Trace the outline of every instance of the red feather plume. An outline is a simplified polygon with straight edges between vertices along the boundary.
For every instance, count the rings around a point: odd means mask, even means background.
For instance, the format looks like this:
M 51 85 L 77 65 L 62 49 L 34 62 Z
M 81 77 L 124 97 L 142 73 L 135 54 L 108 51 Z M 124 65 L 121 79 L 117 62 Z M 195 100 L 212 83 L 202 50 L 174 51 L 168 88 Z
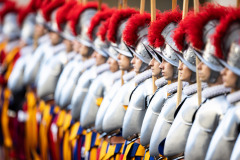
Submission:
M 66 0 L 54 0 L 52 1 L 48 4 L 47 5 L 42 7 L 42 9 L 43 17 L 44 17 L 46 21 L 50 21 L 52 12 L 59 7 L 63 5 L 64 5 L 65 1 Z
M 211 20 L 217 20 L 226 15 L 227 11 L 227 8 L 219 5 L 213 4 L 205 4 L 207 5 L 203 7 L 201 12 L 200 12 L 195 16 L 192 19 L 187 25 L 188 25 L 187 30 L 188 35 L 187 39 L 192 45 L 194 47 L 201 50 L 204 46 L 203 39 L 203 29 L 206 24 Z
M 178 8 L 177 10 L 171 11 L 166 11 L 163 13 L 162 14 L 161 18 L 157 19 L 156 21 L 152 22 L 149 28 L 148 36 L 149 44 L 155 47 L 159 47 L 163 45 L 165 41 L 161 34 L 161 33 L 166 26 L 170 23 L 172 22 L 179 23 L 181 21 L 182 17 L 182 15 Z
M 18 12 L 18 24 L 21 25 L 22 25 L 22 24 L 27 16 L 28 14 L 37 12 L 37 11 L 41 6 L 41 2 L 43 1 L 39 0 L 31 0 L 27 6 L 22 9 Z
M 70 22 L 70 26 L 74 35 L 77 35 L 78 34 L 76 30 L 76 27 L 78 23 L 79 18 L 82 12 L 83 12 L 87 9 L 96 9 L 97 11 L 98 7 L 98 2 L 88 2 L 87 4 L 83 6 L 84 5 L 78 4 L 73 10 L 75 11 L 72 11 L 69 15 L 71 21 Z M 103 11 L 108 8 L 106 4 L 102 4 L 101 7 L 101 11 Z
M 233 23 L 237 21 L 240 21 L 240 10 L 239 8 L 237 9 L 232 9 L 228 14 L 226 17 L 221 19 L 220 23 L 216 29 L 216 31 L 213 36 L 213 44 L 215 48 L 215 56 L 221 59 L 225 59 L 227 58 L 226 55 L 223 54 L 222 49 L 222 43 L 225 35 L 227 31 L 229 26 Z
M 67 23 L 68 17 L 67 17 L 70 10 L 72 8 L 77 4 L 77 1 L 73 0 L 71 0 L 69 1 L 59 8 L 56 13 L 56 22 L 59 30 L 62 31 L 63 31 L 63 29 L 61 25 Z
M 116 42 L 116 35 L 118 28 L 118 27 L 122 20 L 125 20 L 130 17 L 134 14 L 139 13 L 138 11 L 134 9 L 129 8 L 127 9 L 122 9 L 115 12 L 112 16 L 110 21 L 109 28 L 107 35 L 108 40 L 114 43 Z
M 178 27 L 174 30 L 173 39 L 178 49 L 181 51 L 183 50 L 185 46 L 184 46 L 186 41 L 186 37 L 187 35 L 186 30 L 188 26 L 187 23 L 189 23 L 190 20 L 191 22 L 191 17 L 195 16 L 194 15 L 194 12 L 193 11 L 189 11 L 186 17 L 182 20 L 180 22 L 178 25 Z
M 127 22 L 125 29 L 124 27 L 123 35 L 123 39 L 127 45 L 131 46 L 135 45 L 139 37 L 138 36 L 138 32 L 140 27 L 149 26 L 149 25 L 151 21 L 151 15 L 148 13 L 144 13 L 142 14 L 136 14 L 130 18 L 129 19 Z
M 87 33 L 90 39 L 93 40 L 93 32 L 95 28 L 96 27 L 102 22 L 100 21 L 105 21 L 107 19 L 112 16 L 112 14 L 117 10 L 113 9 L 108 9 L 106 10 L 97 12 L 93 17 L 92 17 L 90 25 L 88 29 L 88 33 Z
M 104 22 L 102 23 L 98 30 L 98 31 L 97 35 L 100 36 L 101 40 L 104 41 L 106 40 L 106 38 L 109 26 L 111 18 L 109 18 Z
M 2 23 L 3 21 L 3 20 L 6 14 L 11 13 L 9 12 L 17 13 L 19 9 L 16 7 L 16 3 L 12 1 L 6 1 L 4 4 L 4 5 L 0 12 L 0 19 Z

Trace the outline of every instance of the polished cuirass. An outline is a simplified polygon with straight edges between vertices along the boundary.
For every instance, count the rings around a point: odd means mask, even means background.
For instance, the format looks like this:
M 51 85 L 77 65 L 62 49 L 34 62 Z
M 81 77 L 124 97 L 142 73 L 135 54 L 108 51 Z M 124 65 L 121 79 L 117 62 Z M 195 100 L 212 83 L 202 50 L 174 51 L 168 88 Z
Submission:
M 74 69 L 75 68 L 76 68 L 79 61 L 81 61 L 81 59 L 80 55 L 78 55 L 74 56 L 74 59 L 73 59 L 67 63 L 62 72 L 59 78 L 56 88 L 54 98 L 56 104 L 59 105 L 60 105 L 61 96 L 61 92 L 64 87 L 65 84 L 69 78 L 71 74 Z
M 108 78 L 109 80 L 105 79 L 107 80 L 104 82 L 112 84 L 111 89 L 106 93 L 106 97 L 105 95 L 104 98 L 98 110 L 96 117 L 95 124 L 95 128 L 98 133 L 102 133 L 103 131 L 102 127 L 103 119 L 110 104 L 112 100 L 121 86 L 121 79 L 120 81 L 121 75 L 121 71 L 116 71 L 118 72 L 113 73 L 111 77 L 109 78 Z
M 166 86 L 166 90 L 168 94 L 170 94 L 167 98 L 157 119 L 156 123 L 154 127 L 150 141 L 149 149 L 151 157 L 152 156 L 158 156 L 159 154 L 158 148 L 160 144 L 160 143 L 164 142 L 172 123 L 174 119 L 174 115 L 176 108 L 177 96 L 176 91 L 177 93 L 177 82 L 171 84 Z M 186 95 L 182 94 L 182 99 L 185 99 Z M 187 83 L 183 82 L 183 87 L 187 85 Z
M 240 159 L 240 137 L 238 134 L 238 137 L 236 141 L 233 149 L 231 155 L 230 160 L 236 160 Z
M 96 72 L 96 67 L 95 65 L 93 66 L 87 70 L 83 72 L 83 73 L 78 80 L 77 83 L 76 87 L 73 93 L 73 95 L 71 101 L 71 106 L 72 112 L 71 110 L 72 119 L 75 121 L 79 121 L 80 119 L 82 105 L 87 94 L 89 90 L 89 87 L 94 79 L 95 79 L 97 75 Z
M 239 90 L 238 92 L 234 92 L 230 94 L 227 96 L 227 100 L 229 103 L 229 105 L 231 105 L 226 114 L 217 128 L 210 143 L 206 156 L 206 159 L 230 159 L 233 148 L 239 134 L 240 113 L 240 106 L 236 104 L 240 101 L 239 92 L 240 94 Z
M 187 86 L 183 89 L 183 93 L 187 96 L 186 100 L 180 104 L 178 110 L 179 110 L 177 115 L 175 111 L 176 118 L 175 118 L 166 138 L 165 144 L 164 147 L 164 155 L 168 157 L 178 155 L 184 152 L 188 136 L 189 133 L 192 126 L 192 121 L 194 114 L 199 107 L 197 99 L 197 84 L 194 84 Z M 202 83 L 202 88 L 206 88 L 208 86 L 204 83 Z M 201 100 L 204 101 L 204 100 L 205 99 Z
M 36 85 L 35 82 L 36 82 L 36 78 L 40 68 L 40 66 L 44 56 L 46 48 L 49 48 L 50 44 L 49 39 L 48 41 L 48 36 L 44 36 L 43 35 L 42 40 L 46 40 L 42 42 L 40 42 L 40 44 L 31 56 L 31 60 L 26 63 L 26 68 L 24 72 L 24 76 L 23 80 L 25 85 L 32 85 L 32 84 Z
M 50 52 L 46 52 L 45 57 L 40 67 L 41 67 L 36 80 L 37 88 L 37 94 L 39 98 L 44 100 L 45 101 L 53 100 L 54 98 L 54 94 L 56 87 L 58 79 L 64 67 L 64 66 L 67 62 L 67 57 L 65 51 L 63 51 L 64 47 L 64 46 L 60 44 L 60 45 L 52 47 L 51 51 L 51 55 L 46 55 Z
M 83 72 L 91 67 L 95 64 L 95 59 L 91 59 L 84 62 L 80 61 L 78 61 L 78 62 L 68 78 L 61 91 L 59 105 L 62 109 L 66 109 L 66 108 L 71 102 L 72 97 L 78 81 L 80 76 L 81 76 Z
M 140 139 L 141 145 L 145 146 L 149 145 L 152 132 L 159 114 L 167 97 L 166 89 L 165 87 L 167 83 L 167 79 L 166 81 L 164 77 L 161 78 L 155 81 L 155 83 L 158 88 L 154 95 L 152 97 L 150 101 L 150 103 L 147 109 L 142 125 L 140 135 Z
M 151 70 L 147 70 L 140 74 L 135 77 L 135 82 L 137 85 L 135 89 L 132 93 L 130 97 L 130 101 L 125 115 L 124 118 L 122 130 L 122 135 L 124 139 L 131 140 L 134 138 L 138 138 L 140 133 L 142 124 L 148 105 L 150 99 L 153 94 L 152 81 L 152 72 Z
M 99 107 L 97 103 L 104 97 L 107 91 L 108 88 L 110 87 L 105 85 L 111 85 L 111 83 L 102 83 L 111 76 L 111 72 L 109 70 L 109 65 L 105 63 L 103 67 L 106 66 L 105 70 L 101 73 L 99 73 L 98 71 L 97 76 L 93 81 L 89 88 L 89 90 L 84 101 L 81 109 L 80 122 L 80 123 L 82 127 L 87 129 L 89 128 L 93 128 L 95 124 L 95 121 L 98 110 Z
M 15 64 L 13 69 L 8 80 L 8 87 L 14 95 L 14 93 L 16 93 L 20 92 L 25 89 L 25 86 L 23 81 L 23 77 L 26 65 L 26 63 L 30 60 L 30 56 L 33 51 L 33 47 L 31 46 L 26 46 L 20 50 L 20 57 Z
M 206 99 L 206 102 L 202 104 L 199 110 L 197 111 L 196 116 L 189 134 L 185 149 L 185 159 L 205 159 L 205 158 L 212 136 L 216 129 L 218 125 L 227 111 L 229 107 L 225 94 L 229 93 L 231 89 L 227 88 L 226 89 L 223 85 L 220 85 L 208 88 L 207 88 L 202 92 L 202 96 Z
M 123 121 L 126 110 L 125 107 L 127 107 L 129 104 L 129 99 L 131 94 L 135 87 L 135 82 L 133 77 L 135 76 L 135 72 L 131 72 L 124 75 L 125 83 L 117 92 L 109 106 L 103 119 L 103 125 L 102 123 L 103 132 L 110 134 L 122 128 Z

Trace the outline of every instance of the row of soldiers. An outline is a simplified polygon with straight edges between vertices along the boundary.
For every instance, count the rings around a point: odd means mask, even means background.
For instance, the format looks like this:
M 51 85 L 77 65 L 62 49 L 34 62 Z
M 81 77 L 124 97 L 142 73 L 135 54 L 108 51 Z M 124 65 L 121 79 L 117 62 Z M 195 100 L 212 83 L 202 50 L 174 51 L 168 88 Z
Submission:
M 240 159 L 240 140 L 239 133 L 240 111 L 239 105 L 240 95 L 240 9 L 231 7 L 225 7 L 215 4 L 205 4 L 200 7 L 200 12 L 189 11 L 186 17 L 182 20 L 182 11 L 178 9 L 163 12 L 157 11 L 156 20 L 152 21 L 150 13 L 140 13 L 134 8 L 120 9 L 111 8 L 104 4 L 96 2 L 80 3 L 74 0 L 31 0 L 28 5 L 20 9 L 16 2 L 5 0 L 0 0 L 1 35 L 0 52 L 0 89 L 1 123 L 0 132 L 1 152 L 5 158 L 20 159 L 62 159 L 67 160 L 74 159 L 109 160 L 142 159 L 212 159 L 217 160 L 224 159 Z M 197 100 L 200 93 L 202 97 L 200 106 Z M 202 82 L 197 83 L 197 74 Z M 183 84 L 179 88 L 178 78 Z M 176 105 L 180 94 L 181 102 Z M 196 65 L 196 59 L 201 61 Z

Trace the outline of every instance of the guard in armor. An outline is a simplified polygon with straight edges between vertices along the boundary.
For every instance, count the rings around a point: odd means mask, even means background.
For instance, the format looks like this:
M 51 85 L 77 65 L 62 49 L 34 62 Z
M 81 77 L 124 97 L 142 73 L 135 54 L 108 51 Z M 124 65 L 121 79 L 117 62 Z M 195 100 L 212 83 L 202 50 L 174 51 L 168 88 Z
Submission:
M 230 87 L 232 91 L 227 97 L 227 100 L 230 106 L 226 114 L 222 119 L 221 123 L 218 126 L 209 145 L 205 160 L 206 159 L 239 159 L 239 147 L 236 141 L 239 136 L 239 130 L 238 128 L 240 115 L 239 114 L 239 87 L 239 55 L 240 55 L 239 48 L 239 40 L 240 24 L 236 21 L 240 18 L 239 9 L 236 9 L 232 11 L 231 10 L 229 14 L 221 20 L 215 32 L 213 41 L 215 49 L 215 56 L 219 58 L 220 62 L 225 68 L 220 72 L 223 77 L 223 83 L 225 87 Z
M 148 107 L 145 115 L 143 120 L 140 135 L 140 144 L 146 148 L 145 156 L 144 154 L 144 159 L 149 159 L 150 157 L 149 150 L 149 146 L 152 133 L 154 127 L 159 114 L 164 103 L 166 99 L 166 93 L 167 95 L 165 88 L 168 82 L 163 76 L 162 78 L 161 70 L 159 67 L 160 65 L 162 60 L 161 56 L 160 56 L 151 49 L 150 46 L 144 45 L 150 54 L 151 54 L 152 58 L 149 64 L 151 68 L 152 72 L 152 76 L 156 77 L 156 79 L 155 84 L 157 88 L 151 99 L 150 99 Z M 148 35 L 154 36 L 154 34 L 151 34 L 154 28 L 150 26 Z M 161 19 L 161 14 L 157 14 L 157 19 Z
M 230 93 L 230 88 L 225 88 L 222 83 L 222 77 L 219 72 L 224 68 L 214 56 L 215 52 L 210 36 L 214 33 L 217 26 L 221 17 L 225 17 L 228 12 L 227 8 L 216 5 L 209 10 L 207 8 L 203 11 L 196 15 L 195 19 L 195 23 L 191 23 L 188 30 L 188 34 L 191 45 L 195 48 L 194 51 L 196 55 L 201 61 L 197 67 L 199 72 L 200 80 L 208 84 L 208 88 L 204 89 L 202 93 L 203 101 L 200 108 L 196 112 L 193 118 L 193 124 L 189 133 L 189 134 L 185 149 L 185 159 L 204 159 L 206 155 L 207 150 L 213 134 L 215 131 L 218 125 L 227 111 L 229 106 L 226 100 L 226 94 Z M 199 32 L 194 32 L 193 29 L 199 30 Z M 201 36 L 199 34 L 201 30 Z
M 14 103 L 11 99 L 11 92 L 8 88 L 7 85 L 9 77 L 16 62 L 20 55 L 19 51 L 20 51 L 19 43 L 20 33 L 21 35 L 19 26 L 17 22 L 17 15 L 18 9 L 15 2 L 8 1 L 4 3 L 4 4 L 0 11 L 0 16 L 2 25 L 2 32 L 4 39 L 1 45 L 1 53 L 0 60 L 1 64 L 0 71 L 0 76 L 1 98 L 1 124 L 3 143 L 5 154 L 5 158 L 10 158 L 8 157 L 14 158 L 16 155 L 17 129 L 18 128 L 17 123 L 17 112 L 20 107 L 18 106 L 10 105 Z
M 118 53 L 118 62 L 120 70 L 126 72 L 122 78 L 122 85 L 119 89 L 115 94 L 110 103 L 106 111 L 106 113 L 103 119 L 102 126 L 103 131 L 105 136 L 108 135 L 108 139 L 109 143 L 106 157 L 112 157 L 118 159 L 121 153 L 123 153 L 123 145 L 125 141 L 122 136 L 121 130 L 123 122 L 123 120 L 127 107 L 129 103 L 129 98 L 131 93 L 135 87 L 135 84 L 133 79 L 135 75 L 131 63 L 130 63 L 133 57 L 132 53 L 128 49 L 123 41 L 123 31 L 130 16 L 137 13 L 137 11 L 133 9 L 123 9 L 115 12 L 112 16 L 110 20 L 108 32 L 107 33 L 108 39 L 111 43 L 110 52 L 114 52 L 114 51 Z
M 140 141 L 139 136 L 141 130 L 142 122 L 144 117 L 150 100 L 153 93 L 152 76 L 152 72 L 153 71 L 149 70 L 149 65 L 148 65 L 152 58 L 144 46 L 144 45 L 148 45 L 148 41 L 147 37 L 149 25 L 151 20 L 151 17 L 149 13 L 142 14 L 137 14 L 132 17 L 128 20 L 125 28 L 123 32 L 123 39 L 127 46 L 129 50 L 133 54 L 133 58 L 131 62 L 134 68 L 136 75 L 134 79 L 136 87 L 132 92 L 129 101 L 130 101 L 123 121 L 123 125 L 122 132 L 123 138 L 127 140 L 128 145 L 126 151 L 123 155 L 127 158 L 135 158 L 133 157 L 139 158 L 143 157 L 145 152 L 145 148 L 140 145 Z M 136 150 L 136 153 L 133 152 Z
M 150 44 L 156 48 L 152 50 L 162 58 L 162 63 L 160 64 L 160 68 L 162 71 L 162 76 L 167 80 L 172 82 L 165 87 L 166 91 L 164 97 L 165 95 L 165 103 L 159 108 L 160 112 L 156 121 L 152 134 L 150 141 L 149 150 L 150 155 L 154 157 L 158 157 L 163 155 L 163 150 L 165 139 L 167 135 L 174 117 L 174 113 L 176 109 L 177 91 L 177 81 L 179 60 L 177 53 L 178 50 L 172 38 L 173 32 L 177 25 L 181 19 L 182 15 L 178 10 L 168 11 L 164 12 L 160 19 L 152 23 L 150 27 L 151 33 L 150 31 L 149 38 Z M 183 87 L 188 84 L 183 82 Z M 186 96 L 182 95 L 183 100 Z M 158 34 L 155 34 L 157 30 Z

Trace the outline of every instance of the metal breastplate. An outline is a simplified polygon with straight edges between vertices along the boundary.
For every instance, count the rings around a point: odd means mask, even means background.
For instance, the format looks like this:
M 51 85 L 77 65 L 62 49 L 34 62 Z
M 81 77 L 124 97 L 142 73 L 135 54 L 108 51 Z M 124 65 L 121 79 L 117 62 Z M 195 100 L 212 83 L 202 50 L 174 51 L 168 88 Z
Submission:
M 62 60 L 61 61 L 61 56 L 60 54 L 56 54 L 49 59 L 43 64 L 39 74 L 39 78 L 37 82 L 37 95 L 42 99 L 45 101 L 52 100 L 54 99 L 54 94 L 56 87 L 58 79 L 61 73 L 64 66 L 64 64 Z
M 240 106 L 232 106 L 232 107 L 228 109 L 228 111 L 219 125 L 217 129 L 214 134 L 209 146 L 206 157 L 206 159 L 230 159 L 231 154 L 235 143 L 239 133 L 240 112 Z
M 225 114 L 228 107 L 228 104 L 224 95 L 222 95 L 209 100 L 201 106 L 196 115 L 195 120 L 193 124 L 190 132 L 189 135 L 185 149 L 185 159 L 204 159 L 206 155 L 210 141 L 211 141 L 212 136 L 216 129 L 219 123 Z
M 130 102 L 128 108 L 124 117 L 122 134 L 124 139 L 128 139 L 130 140 L 139 136 L 141 129 L 142 124 L 147 108 L 148 104 L 147 100 L 151 98 L 153 92 L 152 87 L 152 80 L 153 79 L 149 78 L 137 86 L 137 87 L 134 91 L 131 96 Z
M 61 92 L 64 87 L 64 86 L 66 83 L 71 74 L 71 73 L 76 66 L 77 62 L 73 60 L 73 61 L 68 62 L 68 63 L 64 68 L 61 74 L 57 83 L 57 84 L 54 97 L 55 103 L 61 107 L 60 104 L 61 97 L 59 96 L 61 96 Z
M 152 98 L 146 113 L 143 121 L 141 130 L 140 135 L 140 139 L 141 145 L 146 146 L 150 143 L 150 140 L 152 133 L 154 127 L 159 114 L 160 114 L 161 111 L 163 106 L 166 99 L 166 95 L 167 95 L 165 88 L 165 86 L 161 88 L 160 88 L 155 94 Z
M 230 160 L 236 160 L 240 159 L 240 148 L 239 150 L 240 142 L 240 137 L 238 134 L 238 137 L 236 141 L 231 155 Z
M 177 94 L 174 94 L 166 100 L 164 105 L 159 115 L 155 125 L 153 131 L 150 142 L 150 146 L 149 148 L 151 157 L 152 156 L 158 156 L 159 152 L 158 151 L 158 147 L 161 142 L 163 142 L 166 137 L 174 119 L 174 115 L 176 108 Z M 182 95 L 182 99 L 184 99 L 186 95 Z
M 28 57 L 27 56 L 23 56 L 19 58 L 15 64 L 13 69 L 8 80 L 8 87 L 14 95 L 14 93 L 17 93 L 21 91 L 24 90 L 25 86 L 23 80 L 23 76 L 26 63 L 26 62 L 28 59 Z
M 110 90 L 104 98 L 99 109 L 98 110 L 96 117 L 95 124 L 95 128 L 97 132 L 102 133 L 103 131 L 102 126 L 104 117 L 109 106 L 111 102 L 114 97 L 115 94 L 116 96 L 117 91 L 120 89 L 121 85 L 121 80 L 119 80 L 115 82 L 112 86 Z
M 72 67 L 74 67 L 71 73 L 64 84 L 61 90 L 59 102 L 59 106 L 63 109 L 67 109 L 65 108 L 71 103 L 71 99 L 72 99 L 75 88 L 76 88 L 79 77 L 82 75 L 83 71 L 83 64 L 80 60 L 79 62 Z
M 96 70 L 94 65 L 93 67 L 92 67 L 84 72 L 79 79 L 77 83 L 77 85 L 73 93 L 73 95 L 71 101 L 72 110 L 71 113 L 73 120 L 78 121 L 80 120 L 81 110 L 83 102 L 89 90 L 89 86 L 91 85 L 92 81 L 96 76 Z
M 122 128 L 124 116 L 126 111 L 124 107 L 124 106 L 128 106 L 130 96 L 135 87 L 135 83 L 133 78 L 132 80 L 123 85 L 120 89 L 116 94 L 109 106 L 106 112 L 107 113 L 104 117 L 102 127 L 104 132 L 109 133 L 117 130 Z
M 30 85 L 34 83 L 35 83 L 37 75 L 39 71 L 40 67 L 40 65 L 44 56 L 44 48 L 49 46 L 49 43 L 45 44 L 43 44 L 39 46 L 31 56 L 31 60 L 26 63 L 26 68 L 24 72 L 24 76 L 23 80 L 25 85 Z
M 189 133 L 192 126 L 192 121 L 194 114 L 198 108 L 197 97 L 197 93 L 189 98 L 186 99 L 178 113 L 167 135 L 164 147 L 164 155 L 168 157 L 169 156 L 174 156 L 184 152 L 184 151 Z
M 93 81 L 89 88 L 89 90 L 84 101 L 81 109 L 80 122 L 81 126 L 86 129 L 91 128 L 94 126 L 96 117 L 98 111 L 97 100 L 99 98 L 103 98 L 104 96 L 105 91 L 107 87 L 104 85 L 103 81 L 107 79 L 110 76 L 111 72 L 109 71 L 105 71 L 95 79 Z

